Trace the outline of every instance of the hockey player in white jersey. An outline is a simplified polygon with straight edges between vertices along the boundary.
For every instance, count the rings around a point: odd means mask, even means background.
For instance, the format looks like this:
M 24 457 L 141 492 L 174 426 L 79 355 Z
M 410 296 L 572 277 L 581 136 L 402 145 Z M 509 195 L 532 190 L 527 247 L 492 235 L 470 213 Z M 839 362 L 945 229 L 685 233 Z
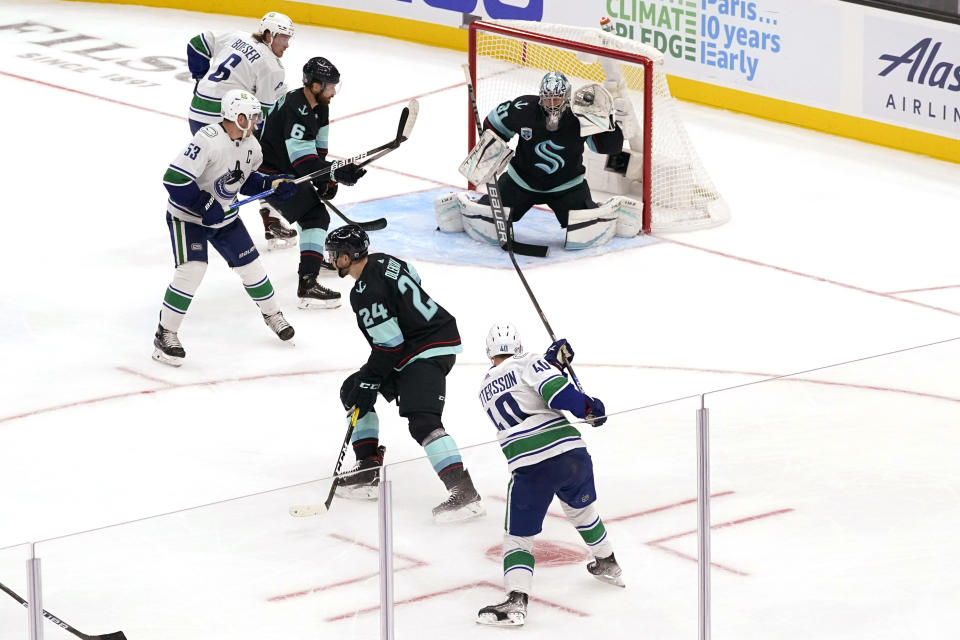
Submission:
M 262 115 L 260 103 L 253 95 L 241 90 L 233 90 L 224 95 L 222 102 L 222 122 L 202 127 L 170 163 L 163 177 L 163 182 L 168 194 L 166 219 L 172 245 L 175 267 L 174 278 L 165 293 L 154 343 L 154 360 L 179 367 L 186 355 L 177 332 L 207 268 L 208 244 L 212 245 L 240 277 L 247 292 L 260 308 L 264 321 L 280 339 L 286 341 L 293 337 L 295 331 L 283 317 L 272 286 L 253 243 L 236 209 L 230 209 L 238 193 L 252 195 L 271 188 L 276 189 L 274 197 L 281 201 L 296 193 L 296 187 L 287 175 L 267 175 L 256 172 L 262 161 L 261 145 L 252 134 Z
M 219 34 L 209 31 L 194 36 L 187 44 L 188 67 L 196 82 L 189 110 L 189 125 L 193 135 L 205 125 L 219 123 L 221 119 L 221 100 L 228 91 L 239 89 L 252 94 L 260 101 L 264 118 L 286 91 L 285 72 L 281 59 L 294 33 L 294 25 L 288 16 L 277 12 L 269 12 L 261 19 L 257 33 L 233 32 Z M 260 212 L 269 249 L 295 247 L 296 231 L 285 226 L 278 214 L 263 200 Z
M 554 496 L 558 497 L 565 515 L 589 547 L 593 560 L 587 564 L 588 572 L 601 581 L 623 587 L 621 573 L 605 528 L 597 512 L 592 462 L 579 432 L 564 416 L 563 410 L 600 427 L 606 420 L 604 405 L 599 399 L 585 395 L 564 375 L 563 369 L 572 360 L 573 352 L 568 343 L 561 339 L 552 344 L 544 355 L 523 353 L 519 334 L 512 324 L 499 324 L 492 326 L 486 338 L 487 354 L 493 364 L 484 378 L 479 395 L 484 410 L 498 431 L 498 438 L 511 475 L 508 491 L 503 552 L 504 581 L 507 598 L 504 602 L 479 609 L 477 622 L 484 625 L 515 626 L 524 624 L 534 569 L 533 545 Z

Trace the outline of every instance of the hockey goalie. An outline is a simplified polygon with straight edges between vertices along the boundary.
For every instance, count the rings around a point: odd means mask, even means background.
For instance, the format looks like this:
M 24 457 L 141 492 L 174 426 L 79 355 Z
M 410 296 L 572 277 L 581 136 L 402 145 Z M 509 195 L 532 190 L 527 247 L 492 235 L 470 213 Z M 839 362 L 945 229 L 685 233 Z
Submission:
M 580 249 L 602 245 L 615 236 L 632 237 L 639 233 L 642 223 L 642 203 L 629 197 L 616 196 L 598 203 L 594 202 L 583 163 L 584 149 L 607 155 L 619 154 L 623 148 L 625 133 L 630 136 L 636 128 L 629 99 L 616 99 L 600 84 L 587 84 L 574 91 L 564 73 L 553 71 L 544 75 L 540 81 L 538 94 L 521 96 L 500 104 L 486 116 L 480 138 L 458 170 L 470 183 L 481 185 L 495 182 L 506 214 L 511 222 L 517 222 L 535 205 L 545 205 L 552 210 L 561 228 L 566 230 L 565 249 Z M 440 230 L 450 232 L 464 231 L 477 241 L 499 245 L 498 236 L 487 194 L 477 199 L 464 192 L 446 194 L 434 202 Z M 508 144 L 516 137 L 515 151 Z

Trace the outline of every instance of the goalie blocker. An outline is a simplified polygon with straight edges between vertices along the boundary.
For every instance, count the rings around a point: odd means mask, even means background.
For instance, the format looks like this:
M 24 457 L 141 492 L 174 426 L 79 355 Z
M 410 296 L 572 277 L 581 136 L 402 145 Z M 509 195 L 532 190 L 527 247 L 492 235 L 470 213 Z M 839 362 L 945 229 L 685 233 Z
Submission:
M 639 233 L 642 225 L 643 204 L 635 199 L 621 196 L 614 196 L 598 204 L 597 208 L 570 210 L 564 248 L 570 250 L 576 250 L 603 245 L 613 237 L 634 237 Z M 480 204 L 467 192 L 453 192 L 434 200 L 439 230 L 450 233 L 463 232 L 478 242 L 499 246 L 496 225 L 488 206 Z

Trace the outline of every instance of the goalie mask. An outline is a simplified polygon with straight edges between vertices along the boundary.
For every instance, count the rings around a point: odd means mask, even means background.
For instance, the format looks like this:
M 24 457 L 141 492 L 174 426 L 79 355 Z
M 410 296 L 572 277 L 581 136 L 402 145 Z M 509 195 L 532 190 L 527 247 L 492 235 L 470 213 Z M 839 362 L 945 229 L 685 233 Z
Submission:
M 261 103 L 256 97 L 244 90 L 229 90 L 221 100 L 221 114 L 223 118 L 236 124 L 244 133 L 244 137 L 248 136 L 260 122 L 262 115 Z M 239 121 L 240 114 L 246 116 L 247 126 L 243 127 Z
M 486 338 L 486 353 L 489 358 L 505 355 L 511 356 L 522 353 L 522 347 L 519 334 L 516 328 L 512 324 L 506 323 L 499 323 L 492 326 L 489 331 Z
M 571 86 L 565 75 L 560 72 L 549 72 L 541 79 L 539 91 L 539 103 L 547 116 L 547 131 L 556 131 L 563 112 L 569 104 L 571 92 Z

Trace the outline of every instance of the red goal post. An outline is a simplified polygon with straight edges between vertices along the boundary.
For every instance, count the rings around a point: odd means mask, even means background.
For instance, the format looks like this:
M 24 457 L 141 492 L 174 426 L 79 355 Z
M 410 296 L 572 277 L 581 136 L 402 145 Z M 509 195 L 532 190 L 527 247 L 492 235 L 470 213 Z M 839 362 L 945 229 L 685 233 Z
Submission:
M 607 167 L 607 158 L 585 150 L 584 162 L 591 190 L 614 194 L 629 195 L 643 202 L 643 232 L 690 230 L 714 226 L 729 219 L 729 212 L 703 168 L 681 123 L 663 71 L 663 56 L 656 48 L 599 29 L 520 21 L 482 20 L 469 24 L 469 67 L 481 119 L 501 102 L 537 92 L 540 78 L 548 71 L 562 71 L 575 87 L 592 82 L 603 84 L 617 97 L 628 98 L 632 103 L 640 131 L 624 144 L 630 162 L 618 171 Z M 476 126 L 468 100 L 468 152 L 476 143 Z

